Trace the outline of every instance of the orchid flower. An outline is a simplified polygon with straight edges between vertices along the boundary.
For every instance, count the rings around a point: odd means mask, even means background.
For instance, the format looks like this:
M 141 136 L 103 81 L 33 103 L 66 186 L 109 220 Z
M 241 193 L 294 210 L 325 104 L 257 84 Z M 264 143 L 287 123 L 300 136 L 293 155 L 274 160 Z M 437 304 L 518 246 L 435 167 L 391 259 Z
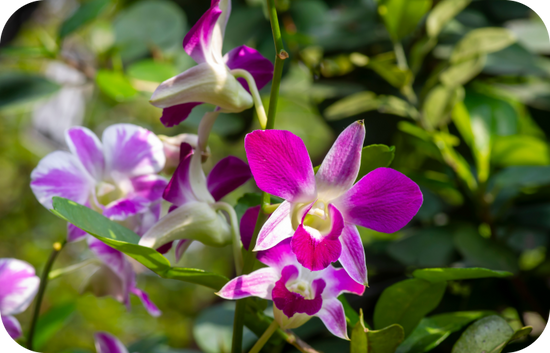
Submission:
M 127 348 L 114 336 L 108 333 L 104 332 L 97 332 L 94 336 L 95 345 L 96 353 L 128 353 Z
M 165 179 L 157 174 L 164 167 L 165 159 L 162 143 L 156 135 L 146 129 L 130 124 L 117 124 L 109 127 L 103 133 L 102 141 L 89 129 L 82 127 L 75 127 L 66 131 L 66 141 L 70 152 L 58 151 L 49 154 L 41 160 L 31 175 L 31 187 L 39 202 L 48 209 L 52 209 L 52 197 L 57 196 L 66 198 L 94 209 L 110 219 L 123 222 L 138 234 L 142 234 L 160 217 L 160 204 L 162 193 L 167 183 Z M 86 233 L 73 225 L 68 224 L 68 241 L 75 241 L 83 238 Z
M 209 103 L 218 107 L 224 112 L 240 112 L 249 108 L 255 103 L 261 124 L 265 127 L 266 119 L 265 113 L 258 91 L 272 79 L 273 65 L 257 51 L 246 46 L 237 47 L 222 57 L 222 51 L 223 39 L 227 22 L 231 11 L 231 0 L 211 0 L 210 8 L 199 20 L 186 35 L 183 42 L 184 50 L 199 64 L 162 83 L 156 90 L 151 98 L 152 105 L 163 108 L 161 122 L 167 127 L 176 126 L 186 119 L 194 107 L 203 103 Z
M 34 268 L 26 262 L 17 259 L 7 258 L 2 258 L 0 261 L 0 311 L 2 322 L 8 333 L 14 339 L 19 338 L 22 334 L 21 326 L 18 321 L 13 315 L 18 314 L 26 310 L 31 303 L 39 288 L 40 279 L 35 274 Z
M 162 142 L 164 147 L 164 152 L 166 157 L 166 161 L 164 170 L 169 172 L 169 174 L 173 174 L 173 172 L 177 167 L 179 165 L 181 152 L 180 149 L 182 143 L 189 144 L 195 151 L 199 145 L 199 135 L 183 133 L 176 136 L 157 135 Z M 202 151 L 202 161 L 203 163 L 207 160 L 211 153 L 209 148 L 210 147 L 206 146 L 205 151 Z
M 279 130 L 255 131 L 245 137 L 245 147 L 251 170 L 258 187 L 265 192 L 285 199 L 263 226 L 258 236 L 254 252 L 271 248 L 285 239 L 292 237 L 290 245 L 300 264 L 313 271 L 322 270 L 338 260 L 353 279 L 364 284 L 368 283 L 364 249 L 356 225 L 387 233 L 396 232 L 408 223 L 418 211 L 422 203 L 422 195 L 418 185 L 400 172 L 387 168 L 377 168 L 355 183 L 359 170 L 365 131 L 363 122 L 358 120 L 340 134 L 315 174 L 304 143 L 300 138 L 288 131 Z
M 257 259 L 268 266 L 248 274 L 235 278 L 226 284 L 217 294 L 223 298 L 234 300 L 253 296 L 273 301 L 274 318 L 282 329 L 292 329 L 300 326 L 314 316 L 319 317 L 330 332 L 341 338 L 348 339 L 345 314 L 343 306 L 337 298 L 343 293 L 363 294 L 365 286 L 358 283 L 351 278 L 344 269 L 336 269 L 332 265 L 320 271 L 313 272 L 299 264 L 291 248 L 291 239 L 286 239 L 268 250 L 258 252 Z M 248 249 L 260 207 L 248 209 L 241 221 L 241 229 L 244 248 Z
M 110 295 L 118 301 L 130 308 L 130 294 L 136 295 L 141 301 L 145 308 L 151 316 L 156 317 L 161 314 L 160 310 L 151 301 L 146 293 L 136 287 L 136 276 L 131 264 L 123 253 L 107 245 L 101 241 L 91 236 L 88 236 L 88 245 L 92 252 L 101 260 L 102 264 L 98 270 L 90 277 L 87 287 L 93 294 L 99 297 Z
M 210 246 L 224 246 L 233 242 L 236 256 L 240 259 L 240 239 L 238 232 L 233 228 L 237 226 L 236 215 L 232 207 L 219 201 L 225 196 L 243 184 L 251 178 L 250 170 L 247 164 L 238 158 L 231 156 L 225 158 L 218 162 L 206 178 L 201 165 L 201 154 L 193 149 L 190 144 L 185 143 L 181 144 L 181 161 L 164 192 L 163 198 L 172 204 L 170 212 L 157 223 L 141 238 L 139 245 L 158 248 L 174 240 L 179 240 L 176 250 L 176 256 L 178 260 L 189 245 L 191 241 L 196 240 Z M 226 216 L 219 211 L 225 211 L 229 217 L 229 224 Z

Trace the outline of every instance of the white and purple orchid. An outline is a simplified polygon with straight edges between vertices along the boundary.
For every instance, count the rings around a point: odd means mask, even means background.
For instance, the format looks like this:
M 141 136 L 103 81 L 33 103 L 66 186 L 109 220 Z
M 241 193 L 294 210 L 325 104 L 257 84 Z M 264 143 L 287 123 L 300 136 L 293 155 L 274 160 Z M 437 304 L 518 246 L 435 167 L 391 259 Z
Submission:
M 387 233 L 398 231 L 410 221 L 418 211 L 422 203 L 422 194 L 417 184 L 401 173 L 390 168 L 379 168 L 369 173 L 356 183 L 360 165 L 365 129 L 362 120 L 352 124 L 341 133 L 326 156 L 316 175 L 303 140 L 290 132 L 282 130 L 258 130 L 248 134 L 245 139 L 245 148 L 252 173 L 259 188 L 265 192 L 285 199 L 260 230 L 254 251 L 267 250 L 284 240 L 291 237 L 290 245 L 300 264 L 313 271 L 323 270 L 333 262 L 339 261 L 352 278 L 359 283 L 368 284 L 365 252 L 356 225 Z
M 96 353 L 128 353 L 127 349 L 118 338 L 108 333 L 104 332 L 97 332 L 94 336 L 95 345 Z
M 186 119 L 194 107 L 203 103 L 209 103 L 218 107 L 224 112 L 239 112 L 252 107 L 253 103 L 260 104 L 258 91 L 270 81 L 273 73 L 273 65 L 256 50 L 245 46 L 235 48 L 222 57 L 222 51 L 223 39 L 227 22 L 231 11 L 231 0 L 211 0 L 210 8 L 199 20 L 186 35 L 183 42 L 184 50 L 199 64 L 162 83 L 153 94 L 150 102 L 154 105 L 163 109 L 161 121 L 165 126 L 169 127 L 177 125 Z
M 311 271 L 300 264 L 291 248 L 291 239 L 286 239 L 268 250 L 258 252 L 257 259 L 268 266 L 255 271 L 249 274 L 235 278 L 226 284 L 217 294 L 223 298 L 235 300 L 252 296 L 274 301 L 274 316 L 281 328 L 288 329 L 299 327 L 314 316 L 319 317 L 331 333 L 341 338 L 348 339 L 345 314 L 343 306 L 337 298 L 343 293 L 363 294 L 365 286 L 358 283 L 351 278 L 343 268 L 337 269 L 331 266 L 319 271 Z M 248 249 L 260 207 L 248 209 L 241 221 L 241 231 L 244 247 Z
M 98 270 L 91 276 L 86 287 L 97 297 L 110 296 L 130 308 L 130 294 L 136 295 L 141 301 L 145 308 L 151 316 L 156 317 L 160 315 L 160 311 L 145 292 L 136 287 L 136 275 L 132 265 L 123 253 L 109 246 L 92 236 L 88 236 L 88 245 L 92 252 L 101 260 L 102 264 Z
M 0 313 L 2 322 L 8 333 L 14 339 L 18 338 L 23 334 L 18 320 L 13 316 L 26 310 L 33 300 L 39 288 L 40 279 L 35 274 L 34 268 L 26 262 L 17 259 L 7 258 L 2 258 L 0 261 Z
M 154 248 L 158 248 L 177 239 L 176 256 L 178 261 L 192 240 L 198 240 L 206 245 L 215 246 L 224 246 L 230 244 L 233 240 L 227 218 L 219 210 L 233 211 L 231 207 L 218 207 L 226 204 L 218 201 L 250 179 L 252 175 L 247 164 L 238 158 L 231 156 L 225 158 L 217 163 L 206 178 L 201 165 L 201 154 L 186 143 L 181 143 L 181 161 L 164 192 L 163 198 L 172 204 L 170 212 L 151 228 L 140 240 L 140 245 Z
M 66 131 L 66 141 L 70 151 L 56 151 L 43 158 L 31 174 L 31 187 L 39 202 L 48 209 L 52 209 L 52 197 L 57 196 L 66 198 L 94 209 L 110 219 L 123 222 L 138 234 L 142 234 L 160 217 L 160 202 L 167 180 L 157 174 L 163 169 L 165 162 L 163 144 L 155 134 L 139 126 L 128 124 L 116 124 L 105 129 L 101 142 L 92 131 L 83 127 L 74 127 Z M 86 233 L 69 223 L 68 228 L 68 241 L 75 241 L 83 238 Z

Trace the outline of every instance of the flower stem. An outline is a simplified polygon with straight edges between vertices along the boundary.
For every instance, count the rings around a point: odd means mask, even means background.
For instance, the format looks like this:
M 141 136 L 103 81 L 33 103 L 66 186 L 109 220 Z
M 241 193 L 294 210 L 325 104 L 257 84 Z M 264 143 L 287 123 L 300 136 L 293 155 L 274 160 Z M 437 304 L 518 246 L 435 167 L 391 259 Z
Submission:
M 266 330 L 258 340 L 249 352 L 250 353 L 259 353 L 260 351 L 267 342 L 269 339 L 278 328 L 279 326 L 276 320 L 273 320 L 269 327 Z
M 244 78 L 247 82 L 254 101 L 254 103 L 260 125 L 262 129 L 266 129 L 267 118 L 261 97 L 258 90 L 254 79 L 251 74 L 247 71 L 242 69 L 235 69 L 231 70 L 231 74 L 236 77 Z
M 239 225 L 237 216 L 234 208 L 230 205 L 224 202 L 218 202 L 212 205 L 214 209 L 219 210 L 225 211 L 228 215 L 230 220 L 232 236 L 232 244 L 234 255 L 235 266 L 237 275 L 242 274 L 243 268 L 243 258 L 241 248 L 241 239 Z
M 71 272 L 75 271 L 84 267 L 88 265 L 95 264 L 101 264 L 100 260 L 95 258 L 91 258 L 79 263 L 63 268 L 55 270 L 50 272 L 48 276 L 48 280 L 52 280 L 62 276 Z
M 33 340 L 36 327 L 40 311 L 42 301 L 44 296 L 48 281 L 50 272 L 52 268 L 56 258 L 65 245 L 66 243 L 66 239 L 62 242 L 57 242 L 53 244 L 53 249 L 47 261 L 41 276 L 41 279 L 31 322 L 27 342 L 27 349 L 33 351 Z

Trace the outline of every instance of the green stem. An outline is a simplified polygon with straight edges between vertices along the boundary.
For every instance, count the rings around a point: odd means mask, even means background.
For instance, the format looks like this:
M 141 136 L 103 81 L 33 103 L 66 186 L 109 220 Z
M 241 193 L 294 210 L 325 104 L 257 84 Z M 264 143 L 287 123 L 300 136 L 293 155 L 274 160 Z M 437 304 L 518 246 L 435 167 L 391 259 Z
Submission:
M 274 72 L 271 89 L 269 107 L 267 117 L 266 129 L 273 129 L 274 127 L 280 85 L 284 63 L 284 59 L 288 58 L 288 54 L 284 49 L 283 42 L 278 20 L 277 13 L 273 0 L 266 0 L 274 41 L 276 52 Z M 251 240 L 249 251 L 246 252 L 244 261 L 243 274 L 247 274 L 251 272 L 254 266 L 256 256 L 253 251 L 260 230 L 268 216 L 263 209 L 270 204 L 270 195 L 264 192 L 262 196 L 262 209 L 259 213 L 253 236 Z M 245 312 L 247 304 L 246 299 L 237 300 L 235 311 L 234 324 L 232 342 L 232 353 L 242 353 L 242 341 Z
M 273 320 L 269 327 L 266 330 L 258 340 L 249 352 L 250 353 L 259 353 L 260 351 L 267 342 L 269 339 L 278 328 L 279 326 L 276 320 Z
M 80 263 L 63 268 L 55 270 L 50 272 L 47 279 L 51 280 L 55 279 L 64 275 L 82 268 L 88 265 L 95 264 L 101 264 L 100 260 L 95 258 L 91 258 Z
M 234 255 L 235 266 L 237 275 L 242 274 L 243 266 L 243 258 L 241 248 L 241 239 L 238 219 L 234 208 L 230 205 L 224 202 L 218 202 L 212 205 L 214 209 L 219 210 L 225 211 L 228 215 L 230 220 L 232 236 L 232 244 Z
M 271 214 L 276 211 L 276 210 L 281 204 L 279 203 L 277 204 L 271 204 L 263 205 L 263 209 L 264 213 L 269 214 Z
M 254 101 L 254 103 L 260 125 L 262 129 L 266 128 L 267 121 L 267 117 L 265 111 L 262 100 L 256 85 L 254 79 L 251 74 L 247 71 L 242 69 L 235 69 L 231 70 L 231 74 L 236 77 L 244 78 L 247 82 Z
M 397 41 L 393 43 L 395 55 L 397 60 L 398 66 L 401 70 L 409 70 L 409 69 L 406 57 L 401 43 Z
M 33 351 L 33 340 L 36 327 L 40 311 L 41 306 L 49 278 L 49 274 L 57 256 L 66 244 L 66 239 L 62 242 L 57 242 L 53 244 L 53 249 L 47 261 L 44 269 L 42 274 L 33 314 L 31 321 L 27 343 L 27 349 Z

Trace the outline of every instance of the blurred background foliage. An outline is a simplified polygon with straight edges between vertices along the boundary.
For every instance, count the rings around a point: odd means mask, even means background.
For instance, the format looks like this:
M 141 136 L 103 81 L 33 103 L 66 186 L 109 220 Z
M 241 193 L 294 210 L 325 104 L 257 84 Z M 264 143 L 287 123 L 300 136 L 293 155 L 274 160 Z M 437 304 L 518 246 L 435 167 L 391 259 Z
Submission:
M 536 14 L 523 5 L 509 1 L 491 0 L 277 0 L 285 44 L 291 58 L 286 61 L 275 128 L 291 130 L 305 140 L 315 166 L 319 164 L 337 134 L 354 120 L 365 119 L 367 145 L 383 144 L 394 147 L 372 146 L 384 158 L 381 162 L 405 173 L 422 187 L 424 206 L 408 227 L 392 235 L 361 229 L 371 284 L 362 298 L 348 297 L 353 308 L 364 310 L 366 322 L 372 325 L 375 304 L 385 288 L 410 276 L 417 267 L 476 266 L 515 273 L 512 278 L 451 281 L 433 315 L 462 310 L 484 310 L 500 314 L 514 330 L 526 325 L 534 326 L 530 335 L 505 349 L 515 351 L 530 344 L 544 329 L 550 307 L 550 259 L 547 255 L 550 227 L 550 156 L 547 136 L 550 132 L 550 43 L 546 28 Z M 63 131 L 70 126 L 84 125 L 99 133 L 110 124 L 125 122 L 141 125 L 159 134 L 195 133 L 202 114 L 212 107 L 200 106 L 182 125 L 168 130 L 159 123 L 160 111 L 147 102 L 158 83 L 194 65 L 180 45 L 185 33 L 209 7 L 209 1 L 181 0 L 48 0 L 29 4 L 13 15 L 1 36 L 0 61 L 0 257 L 16 257 L 32 263 L 39 273 L 54 242 L 65 238 L 65 223 L 53 216 L 36 201 L 29 187 L 29 174 L 43 156 L 64 146 Z M 117 336 L 135 352 L 229 352 L 233 303 L 222 303 L 209 289 L 144 274 L 138 280 L 164 314 L 155 320 L 135 301 L 130 312 L 113 299 L 81 294 L 87 279 L 96 268 L 90 266 L 52 281 L 47 290 L 36 344 L 44 352 L 93 352 L 93 332 L 103 329 Z M 275 56 L 264 0 L 233 0 L 233 11 L 227 27 L 224 52 L 243 44 L 257 48 L 267 59 Z M 244 158 L 243 137 L 256 126 L 253 109 L 239 114 L 224 114 L 217 120 L 210 142 L 213 157 L 204 165 L 207 171 L 220 159 L 230 154 Z M 230 250 L 193 245 L 180 264 L 233 276 Z M 350 343 L 330 336 L 317 318 L 295 331 L 298 335 L 323 352 L 345 352 Z M 91 257 L 83 243 L 68 246 L 55 266 L 61 268 Z M 432 352 L 449 352 L 470 320 L 444 332 Z M 245 193 L 258 192 L 252 181 L 227 198 L 233 205 Z M 28 326 L 30 309 L 20 317 L 24 328 Z M 256 337 L 248 331 L 244 340 L 250 345 Z M 431 323 L 423 320 L 418 329 L 429 329 Z M 425 352 L 427 345 L 408 352 Z M 261 93 L 267 98 L 269 86 Z

